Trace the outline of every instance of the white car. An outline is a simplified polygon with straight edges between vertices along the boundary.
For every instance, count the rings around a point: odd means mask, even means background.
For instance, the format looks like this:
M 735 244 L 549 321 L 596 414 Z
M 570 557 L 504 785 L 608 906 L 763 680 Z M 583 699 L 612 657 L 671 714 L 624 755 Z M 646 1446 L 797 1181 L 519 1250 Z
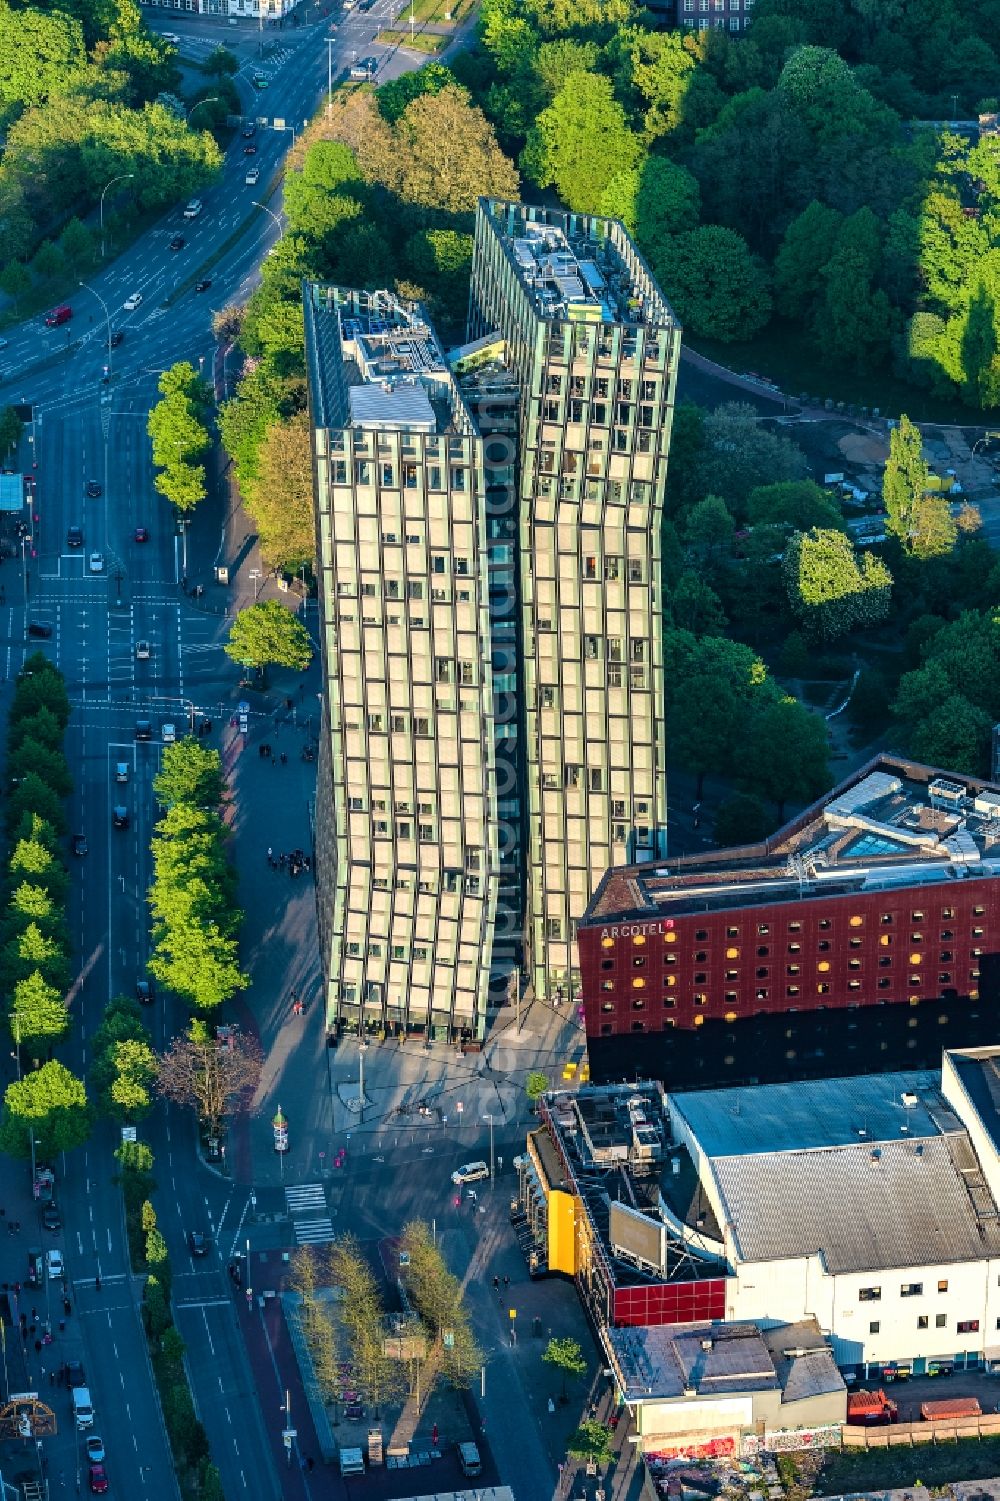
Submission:
M 202 212 L 202 203 L 200 199 L 195 198 L 188 202 L 183 211 L 183 217 L 190 219 L 196 218 Z
M 163 40 L 173 45 L 178 46 L 180 43 L 180 36 L 172 32 L 160 33 Z
M 149 660 L 151 656 L 151 652 L 150 643 L 146 640 L 140 640 L 136 643 L 135 654 L 137 660 Z
M 129 311 L 134 311 L 140 306 L 143 300 L 143 295 L 139 292 L 135 292 L 126 299 L 124 306 L 124 310 Z
M 49 1279 L 61 1278 L 64 1274 L 64 1264 L 61 1250 L 53 1248 L 46 1251 L 46 1266 Z
M 250 168 L 246 173 L 244 182 L 248 185 L 255 185 L 259 182 L 260 170 L 257 166 Z
M 92 574 L 99 574 L 103 573 L 105 565 L 104 555 L 99 552 L 92 552 L 89 561 L 89 569 Z
M 162 729 L 162 738 L 164 743 L 168 744 L 176 742 L 176 726 L 172 723 L 168 722 L 163 724 Z
M 452 1173 L 451 1180 L 456 1186 L 460 1186 L 485 1179 L 490 1176 L 488 1165 L 483 1161 L 475 1161 L 461 1166 Z

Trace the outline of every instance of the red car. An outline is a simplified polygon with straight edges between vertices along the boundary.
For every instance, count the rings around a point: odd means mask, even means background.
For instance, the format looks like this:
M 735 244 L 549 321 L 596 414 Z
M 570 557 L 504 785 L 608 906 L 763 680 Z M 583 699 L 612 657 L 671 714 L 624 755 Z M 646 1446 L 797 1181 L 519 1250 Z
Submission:
M 134 533 L 134 541 L 137 543 L 144 543 L 148 541 L 149 537 L 149 533 L 147 528 L 143 526 L 136 526 Z
M 89 1487 L 91 1492 L 95 1494 L 106 1493 L 109 1489 L 109 1483 L 105 1468 L 102 1463 L 92 1463 L 89 1467 Z

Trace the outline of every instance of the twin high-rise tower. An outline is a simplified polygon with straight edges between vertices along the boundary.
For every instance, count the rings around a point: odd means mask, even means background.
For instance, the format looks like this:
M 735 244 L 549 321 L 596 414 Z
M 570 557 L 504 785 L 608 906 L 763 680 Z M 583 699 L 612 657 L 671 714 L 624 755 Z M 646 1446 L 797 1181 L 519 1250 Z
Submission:
M 318 895 L 329 1022 L 452 1040 L 477 1038 L 519 969 L 539 996 L 572 1000 L 578 984 L 574 926 L 609 865 L 660 856 L 666 821 L 660 534 L 680 329 L 623 226 L 606 219 L 483 200 L 477 214 L 468 344 L 446 356 L 420 310 L 387 293 L 307 286 L 306 333 L 314 440 L 325 693 L 316 817 Z

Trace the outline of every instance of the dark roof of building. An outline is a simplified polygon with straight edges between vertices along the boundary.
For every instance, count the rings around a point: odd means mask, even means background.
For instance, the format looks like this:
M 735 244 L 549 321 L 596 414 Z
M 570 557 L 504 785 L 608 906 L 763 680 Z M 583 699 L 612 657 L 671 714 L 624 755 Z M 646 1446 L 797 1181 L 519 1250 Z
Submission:
M 746 1393 L 781 1390 L 783 1401 L 796 1401 L 845 1389 L 829 1348 L 814 1320 L 807 1320 L 794 1325 L 782 1325 L 764 1332 L 754 1323 L 704 1323 L 607 1329 L 607 1333 L 617 1374 L 627 1401 L 727 1397 Z
M 974 875 L 1000 875 L 1000 785 L 883 755 L 873 760 L 761 844 L 612 869 L 603 878 L 581 921 L 580 927 L 604 927 L 624 921 L 651 921 L 676 915 L 729 910 L 878 890 L 953 882 Z

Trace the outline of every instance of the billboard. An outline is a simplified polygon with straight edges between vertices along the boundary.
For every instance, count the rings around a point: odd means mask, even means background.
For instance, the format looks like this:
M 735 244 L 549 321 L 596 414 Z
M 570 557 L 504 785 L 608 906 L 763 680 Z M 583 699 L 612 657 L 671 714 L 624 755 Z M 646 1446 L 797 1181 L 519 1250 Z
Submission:
M 609 1239 L 613 1254 L 622 1254 L 660 1272 L 665 1272 L 667 1263 L 667 1249 L 666 1226 L 659 1220 L 643 1214 L 627 1205 L 613 1201 L 610 1205 Z

